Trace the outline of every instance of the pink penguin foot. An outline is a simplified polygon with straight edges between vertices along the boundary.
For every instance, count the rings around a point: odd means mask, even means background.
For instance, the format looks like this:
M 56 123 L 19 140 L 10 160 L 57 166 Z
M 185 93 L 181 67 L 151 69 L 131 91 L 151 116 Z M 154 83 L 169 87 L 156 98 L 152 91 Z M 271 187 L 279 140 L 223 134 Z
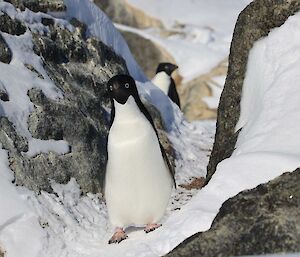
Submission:
M 115 243 L 119 243 L 127 238 L 128 238 L 128 237 L 125 232 L 122 228 L 117 228 L 115 232 L 111 238 L 108 243 L 110 244 Z
M 153 231 L 158 228 L 162 226 L 162 224 L 147 224 L 144 229 L 145 232 L 148 233 Z

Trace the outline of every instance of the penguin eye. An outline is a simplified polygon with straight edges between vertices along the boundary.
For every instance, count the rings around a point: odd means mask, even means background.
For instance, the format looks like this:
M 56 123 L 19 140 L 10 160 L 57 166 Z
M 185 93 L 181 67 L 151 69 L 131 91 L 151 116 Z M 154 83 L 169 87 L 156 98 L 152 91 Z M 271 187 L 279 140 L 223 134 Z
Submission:
M 129 83 L 125 83 L 125 88 L 129 89 L 127 88 L 129 88 Z

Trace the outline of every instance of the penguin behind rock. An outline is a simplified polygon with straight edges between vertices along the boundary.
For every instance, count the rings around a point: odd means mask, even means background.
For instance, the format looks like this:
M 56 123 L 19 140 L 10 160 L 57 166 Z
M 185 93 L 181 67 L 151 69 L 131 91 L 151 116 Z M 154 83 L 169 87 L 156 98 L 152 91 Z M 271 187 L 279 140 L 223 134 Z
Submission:
M 108 94 L 112 103 L 111 120 L 111 124 L 108 137 L 107 148 L 108 157 L 105 180 L 105 197 L 110 221 L 117 228 L 109 243 L 118 243 L 127 238 L 124 228 L 132 225 L 139 226 L 143 226 L 146 233 L 152 231 L 162 225 L 157 223 L 162 217 L 168 204 L 174 182 L 174 171 L 168 160 L 165 152 L 158 138 L 157 132 L 154 126 L 153 120 L 141 101 L 133 78 L 127 75 L 117 75 L 110 79 L 108 83 Z
M 175 83 L 171 75 L 178 67 L 179 66 L 169 63 L 160 63 L 157 68 L 156 73 L 156 74 L 152 80 L 153 85 L 154 84 L 162 90 L 165 94 L 169 96 L 170 99 L 180 107 L 180 101 L 177 90 L 176 89 Z

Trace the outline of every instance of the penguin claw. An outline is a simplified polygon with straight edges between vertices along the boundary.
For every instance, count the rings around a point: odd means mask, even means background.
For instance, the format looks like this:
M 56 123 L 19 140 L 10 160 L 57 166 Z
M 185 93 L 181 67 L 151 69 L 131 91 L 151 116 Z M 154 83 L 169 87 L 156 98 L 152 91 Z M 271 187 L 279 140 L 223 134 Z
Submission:
M 108 240 L 108 244 L 117 243 L 119 243 L 124 240 L 128 238 L 128 237 L 123 229 L 118 229 L 113 235 L 109 241 Z
M 147 224 L 145 228 L 144 229 L 145 233 L 148 233 L 153 231 L 158 228 L 162 226 L 162 224 Z

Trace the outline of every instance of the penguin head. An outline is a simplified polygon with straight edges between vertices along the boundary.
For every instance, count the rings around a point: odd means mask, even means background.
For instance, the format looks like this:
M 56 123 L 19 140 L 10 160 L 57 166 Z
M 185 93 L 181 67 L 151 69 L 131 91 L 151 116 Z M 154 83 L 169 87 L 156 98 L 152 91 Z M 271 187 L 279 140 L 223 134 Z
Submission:
M 125 104 L 130 95 L 131 96 L 135 97 L 133 98 L 139 97 L 135 82 L 133 78 L 131 76 L 127 75 L 116 75 L 109 80 L 107 84 L 107 93 L 110 98 L 116 100 L 117 102 L 121 104 Z
M 164 71 L 167 75 L 171 76 L 172 72 L 178 68 L 178 66 L 174 64 L 170 63 L 159 63 L 158 67 L 157 68 L 156 73 L 158 73 Z

